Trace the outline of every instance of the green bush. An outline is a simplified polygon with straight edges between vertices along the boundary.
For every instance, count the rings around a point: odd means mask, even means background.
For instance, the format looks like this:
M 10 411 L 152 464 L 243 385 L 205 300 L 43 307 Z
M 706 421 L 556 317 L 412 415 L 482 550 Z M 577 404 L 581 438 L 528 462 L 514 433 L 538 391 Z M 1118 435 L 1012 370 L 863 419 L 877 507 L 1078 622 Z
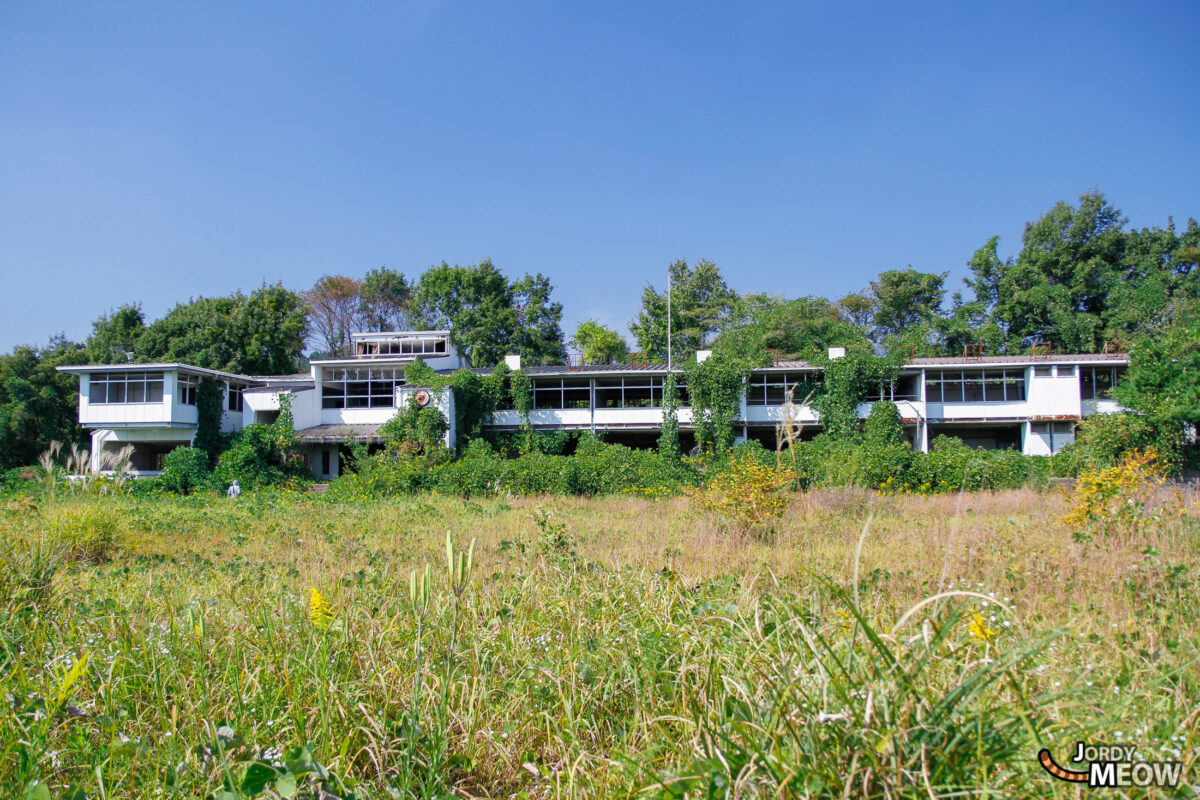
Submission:
M 275 425 L 253 424 L 245 428 L 236 435 L 230 448 L 221 454 L 213 474 L 219 485 L 226 486 L 237 480 L 243 489 L 257 488 L 277 484 L 289 479 L 303 478 L 310 474 L 304 466 L 294 462 L 290 456 L 290 446 L 286 447 Z
M 1075 445 L 1067 449 L 1075 464 L 1076 470 L 1102 468 L 1113 466 L 1120 462 L 1124 455 L 1133 451 L 1157 450 L 1161 459 L 1173 470 L 1180 466 L 1184 442 L 1183 432 L 1179 429 L 1157 425 L 1145 416 L 1133 413 L 1093 414 L 1081 422 Z
M 209 454 L 204 450 L 194 447 L 178 447 L 164 457 L 163 471 L 159 479 L 161 486 L 176 493 L 186 495 L 207 485 L 211 477 L 209 469 Z

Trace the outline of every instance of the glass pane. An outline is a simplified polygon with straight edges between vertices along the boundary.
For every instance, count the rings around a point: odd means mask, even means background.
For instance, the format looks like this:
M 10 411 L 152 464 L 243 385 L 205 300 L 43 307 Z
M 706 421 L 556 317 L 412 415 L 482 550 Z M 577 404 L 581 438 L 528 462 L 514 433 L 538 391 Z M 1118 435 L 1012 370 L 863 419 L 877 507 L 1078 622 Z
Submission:
M 145 394 L 145 387 L 144 383 L 139 382 L 135 383 L 129 383 L 127 387 L 126 402 L 133 403 L 140 403 L 144 402 Z
M 122 382 L 117 383 L 109 383 L 107 403 L 125 403 L 125 391 L 126 385 Z
M 586 388 L 576 388 L 563 390 L 563 408 L 583 408 L 585 409 L 590 407 L 590 389 Z
M 596 391 L 596 404 L 597 408 L 621 408 L 621 387 L 603 387 L 597 386 Z
M 562 393 L 561 389 L 552 389 L 534 390 L 534 408 L 539 409 L 557 409 L 561 408 L 561 403 Z
M 963 383 L 964 391 L 964 402 L 978 402 L 983 401 L 983 383 L 979 380 L 968 380 Z
M 89 387 L 89 403 L 103 404 L 107 402 L 107 382 L 99 382 L 93 379 Z
M 927 402 L 942 402 L 942 384 L 939 382 L 927 382 L 925 388 Z
M 963 402 L 963 385 L 961 381 L 954 381 L 952 382 L 943 382 L 942 386 L 943 402 L 951 403 L 958 402 Z
M 146 402 L 157 403 L 161 403 L 163 399 L 163 382 L 161 378 L 157 380 L 149 381 L 146 385 Z
M 1026 397 L 1025 387 L 1026 385 L 1023 371 L 1011 379 L 1006 391 L 1006 399 L 1011 402 L 1014 401 L 1024 401 Z
M 626 385 L 624 391 L 624 407 L 650 407 L 653 405 L 651 388 L 647 386 L 634 386 Z

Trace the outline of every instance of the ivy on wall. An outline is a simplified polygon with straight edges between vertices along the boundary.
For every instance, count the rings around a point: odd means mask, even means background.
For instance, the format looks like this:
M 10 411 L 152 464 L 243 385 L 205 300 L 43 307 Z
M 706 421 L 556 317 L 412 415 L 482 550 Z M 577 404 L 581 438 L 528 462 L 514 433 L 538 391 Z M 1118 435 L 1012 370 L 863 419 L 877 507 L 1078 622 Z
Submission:
M 897 378 L 902 359 L 899 354 L 885 357 L 856 353 L 849 353 L 844 357 L 828 361 L 824 367 L 824 383 L 822 389 L 813 400 L 812 405 L 819 415 L 824 434 L 836 441 L 860 442 L 862 437 L 857 408 L 861 402 L 880 387 L 888 385 Z
M 473 439 L 481 438 L 486 425 L 503 398 L 510 374 L 506 365 L 500 363 L 488 375 L 480 375 L 468 369 L 459 369 L 447 376 L 438 373 L 421 360 L 416 360 L 405 367 L 405 385 L 426 387 L 432 392 L 440 394 L 447 387 L 453 391 L 457 437 L 462 448 Z M 529 406 L 533 405 L 531 382 L 528 388 Z M 527 410 L 524 417 L 528 420 Z
M 686 379 L 692 410 L 697 444 L 702 452 L 710 451 L 720 459 L 732 448 L 735 436 L 733 423 L 738 418 L 746 382 L 752 369 L 765 363 L 766 355 L 763 351 L 736 352 L 718 350 L 702 362 L 690 361 L 685 368 Z
M 664 378 L 663 397 L 663 422 L 658 444 L 660 454 L 670 458 L 678 458 L 681 453 L 680 448 L 678 415 L 679 397 L 674 373 L 670 373 Z
M 202 377 L 197 390 L 197 429 L 193 442 L 193 446 L 207 454 L 210 468 L 216 466 L 218 458 L 226 443 L 220 429 L 224 410 L 224 394 L 221 383 L 210 377 Z

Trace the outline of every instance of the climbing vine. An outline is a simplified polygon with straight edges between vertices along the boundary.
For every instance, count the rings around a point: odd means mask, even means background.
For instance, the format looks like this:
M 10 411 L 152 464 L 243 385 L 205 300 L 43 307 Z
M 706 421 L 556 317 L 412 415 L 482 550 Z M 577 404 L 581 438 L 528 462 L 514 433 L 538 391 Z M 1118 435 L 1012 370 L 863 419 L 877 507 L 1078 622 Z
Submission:
M 702 452 L 710 451 L 720 459 L 732 448 L 735 436 L 733 424 L 740 412 L 744 388 L 751 370 L 765 362 L 765 353 L 738 353 L 717 351 L 702 362 L 691 361 L 685 368 L 697 443 Z
M 209 460 L 210 468 L 216 465 L 218 457 L 225 444 L 225 440 L 220 431 L 221 423 L 224 412 L 224 394 L 220 383 L 210 377 L 204 377 L 200 381 L 197 391 L 197 427 L 193 445 L 207 454 Z
M 533 407 L 533 400 L 532 381 L 529 375 L 522 370 L 518 370 L 510 373 L 509 378 L 510 395 L 515 409 L 521 414 L 522 428 L 526 435 L 527 446 L 532 438 L 532 425 L 530 419 L 530 413 Z
M 448 387 L 453 391 L 457 437 L 461 446 L 483 435 L 484 428 L 503 398 L 510 373 L 506 365 L 500 363 L 488 375 L 480 375 L 469 369 L 459 369 L 447 376 L 439 374 L 423 361 L 416 360 L 405 367 L 405 381 L 407 386 L 419 386 L 427 388 L 433 393 L 440 394 Z M 531 386 L 528 394 L 532 397 Z
M 899 355 L 883 357 L 857 353 L 850 353 L 843 357 L 829 361 L 824 368 L 824 388 L 814 399 L 812 405 L 819 415 L 824 434 L 835 440 L 857 442 L 862 438 L 857 407 L 867 397 L 881 386 L 885 386 L 896 380 L 902 359 Z
M 679 403 L 679 395 L 674 373 L 669 373 L 664 377 L 663 394 L 663 422 L 658 444 L 660 453 L 669 458 L 678 458 L 680 454 L 679 427 L 677 411 Z

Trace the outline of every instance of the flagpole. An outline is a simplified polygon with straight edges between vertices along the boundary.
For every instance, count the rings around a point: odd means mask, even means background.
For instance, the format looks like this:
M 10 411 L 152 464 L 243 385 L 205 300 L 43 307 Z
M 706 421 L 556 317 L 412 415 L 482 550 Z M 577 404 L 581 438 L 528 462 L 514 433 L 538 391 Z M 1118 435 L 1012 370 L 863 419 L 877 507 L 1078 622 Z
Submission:
M 668 375 L 672 375 L 672 349 L 671 345 L 672 331 L 671 321 L 672 315 L 672 288 L 670 268 L 668 266 L 668 304 L 667 335 L 667 347 Z

